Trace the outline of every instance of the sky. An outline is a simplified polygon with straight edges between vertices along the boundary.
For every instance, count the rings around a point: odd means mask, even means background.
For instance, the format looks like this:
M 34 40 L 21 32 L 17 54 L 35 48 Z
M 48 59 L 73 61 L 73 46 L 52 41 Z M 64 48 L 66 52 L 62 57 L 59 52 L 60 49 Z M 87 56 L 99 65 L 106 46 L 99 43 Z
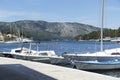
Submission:
M 103 0 L 0 0 L 0 21 L 5 22 L 12 22 L 20 20 L 42 20 L 50 22 L 75 22 L 87 24 L 92 25 L 98 27 L 100 27 L 101 19 L 101 1 Z M 104 23 L 104 27 L 107 28 L 116 29 L 120 27 L 120 0 L 104 0 L 105 2 L 105 12 Z

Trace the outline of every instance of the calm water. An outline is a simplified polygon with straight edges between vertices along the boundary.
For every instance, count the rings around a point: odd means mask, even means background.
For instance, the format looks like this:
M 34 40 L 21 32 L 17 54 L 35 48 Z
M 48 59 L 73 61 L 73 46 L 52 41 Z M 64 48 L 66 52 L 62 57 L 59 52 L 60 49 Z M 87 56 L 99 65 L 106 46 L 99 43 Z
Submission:
M 55 50 L 56 54 L 59 55 L 64 52 L 71 53 L 77 53 L 81 54 L 79 53 L 84 53 L 91 52 L 91 53 L 93 52 L 100 51 L 100 42 L 90 41 L 78 41 L 80 42 L 76 41 L 41 41 L 41 43 L 39 45 L 39 50 Z M 10 44 L 0 43 L 0 52 L 4 52 L 2 51 L 6 52 L 9 51 L 14 48 L 20 47 L 22 45 L 18 44 Z M 107 71 L 98 71 L 96 72 L 112 76 L 119 77 L 120 77 L 120 70 L 111 70 Z M 119 48 L 120 46 L 120 44 L 119 44 L 115 42 L 104 42 L 104 49 Z M 29 44 L 27 43 L 25 43 L 24 46 L 25 47 L 29 48 Z M 34 49 L 35 51 L 36 47 L 35 44 L 33 47 L 32 45 L 32 49 Z

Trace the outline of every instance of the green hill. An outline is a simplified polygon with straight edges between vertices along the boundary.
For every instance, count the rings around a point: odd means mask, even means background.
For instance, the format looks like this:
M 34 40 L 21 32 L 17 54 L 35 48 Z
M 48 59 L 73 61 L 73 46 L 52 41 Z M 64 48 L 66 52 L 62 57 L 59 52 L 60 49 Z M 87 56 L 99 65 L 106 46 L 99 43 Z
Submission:
M 18 30 L 20 30 L 21 35 L 25 36 L 26 37 L 33 37 L 33 39 L 42 40 L 58 39 L 72 39 L 76 36 L 78 35 L 82 35 L 87 34 L 93 31 L 97 31 L 100 29 L 96 27 L 90 25 L 84 24 L 73 22 L 51 22 L 41 21 L 25 20 L 20 20 L 22 21 L 10 22 L 0 22 L 0 30 L 1 32 L 6 34 L 10 33 L 13 34 L 17 34 Z

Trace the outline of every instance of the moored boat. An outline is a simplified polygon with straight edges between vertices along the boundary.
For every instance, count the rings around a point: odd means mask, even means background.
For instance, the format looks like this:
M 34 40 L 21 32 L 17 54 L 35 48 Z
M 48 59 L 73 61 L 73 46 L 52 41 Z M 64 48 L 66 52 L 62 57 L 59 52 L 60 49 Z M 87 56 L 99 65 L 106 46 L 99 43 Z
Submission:
M 41 61 L 42 62 L 43 61 L 44 62 L 44 61 L 48 61 L 49 62 L 49 58 L 53 56 L 56 56 L 55 51 L 54 50 L 44 50 L 44 51 L 41 51 L 41 50 L 40 51 L 38 50 L 38 46 L 37 46 L 37 50 L 31 50 L 31 43 L 30 43 L 30 47 L 29 48 L 24 48 L 25 47 L 15 48 L 15 49 L 11 49 L 11 51 L 9 53 L 3 53 L 4 56 L 6 56 L 6 57 L 13 57 L 13 58 L 17 58 L 17 59 L 26 59 L 26 60 L 32 60 L 32 61 Z M 36 45 L 37 45 L 37 44 Z
M 62 55 L 65 56 L 63 57 L 69 60 L 73 60 L 82 61 L 89 61 L 87 60 L 92 61 L 93 61 L 97 59 L 97 60 L 101 62 L 104 61 L 113 61 L 117 59 L 120 60 L 120 48 L 116 48 L 114 49 L 110 49 L 98 52 L 93 53 L 79 54 L 66 54 Z
M 74 61 L 74 65 L 75 65 L 77 69 L 88 70 L 103 70 L 116 69 L 120 69 L 120 60 L 119 62 L 116 58 L 116 61 L 105 61 L 107 62 L 103 61 L 105 62 L 91 61 Z

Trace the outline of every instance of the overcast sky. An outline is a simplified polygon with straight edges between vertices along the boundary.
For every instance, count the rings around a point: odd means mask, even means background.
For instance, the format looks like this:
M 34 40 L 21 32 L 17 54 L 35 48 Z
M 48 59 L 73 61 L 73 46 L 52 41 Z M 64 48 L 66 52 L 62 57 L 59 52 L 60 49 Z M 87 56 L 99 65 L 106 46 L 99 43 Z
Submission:
M 100 10 L 101 4 L 101 0 L 0 0 L 0 21 L 11 22 L 21 20 L 42 20 L 50 22 L 76 22 L 83 23 L 91 25 L 98 27 L 100 27 L 100 14 L 101 16 Z M 104 27 L 109 28 L 116 28 L 120 27 L 120 0 L 105 0 L 105 20 Z

